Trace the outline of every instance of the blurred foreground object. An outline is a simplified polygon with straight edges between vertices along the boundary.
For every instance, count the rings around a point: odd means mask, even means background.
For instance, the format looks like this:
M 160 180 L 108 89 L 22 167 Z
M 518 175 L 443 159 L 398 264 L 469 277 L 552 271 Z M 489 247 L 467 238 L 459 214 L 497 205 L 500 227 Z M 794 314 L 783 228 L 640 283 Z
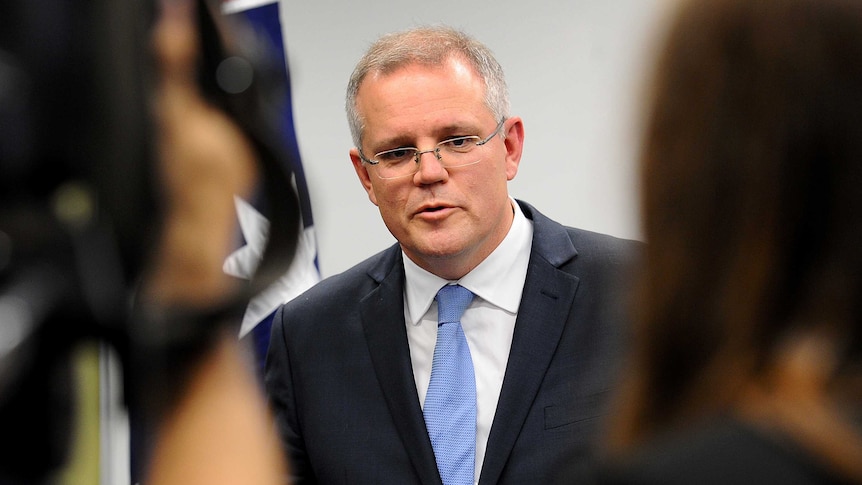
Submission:
M 156 309 L 177 304 L 185 308 L 216 309 L 237 294 L 237 281 L 222 272 L 222 263 L 233 247 L 235 228 L 234 196 L 248 197 L 253 187 L 257 154 L 250 140 L 231 119 L 203 98 L 195 78 L 195 59 L 199 49 L 194 20 L 194 5 L 189 2 L 167 2 L 155 30 L 154 42 L 157 59 L 161 68 L 156 101 L 161 166 L 166 188 L 167 210 L 162 250 L 158 252 L 141 296 L 147 305 L 154 301 Z M 227 312 L 232 322 L 205 353 L 191 374 L 188 386 L 181 387 L 178 404 L 165 413 L 155 437 L 146 482 L 151 484 L 224 483 L 281 484 L 286 472 L 279 446 L 264 398 L 254 376 L 250 360 L 236 338 L 241 312 Z M 293 222 L 298 223 L 298 214 L 293 214 Z
M 608 483 L 862 483 L 862 298 L 862 26 L 862 2 L 844 0 L 695 0 L 682 3 L 658 65 L 642 155 L 643 217 L 648 246 L 636 311 L 635 353 L 628 369 L 610 447 L 623 465 Z
M 66 461 L 74 417 L 70 354 L 83 343 L 103 340 L 116 349 L 123 363 L 125 398 L 146 435 L 140 455 L 148 461 L 150 445 L 189 452 L 181 464 L 191 477 L 213 459 L 205 450 L 231 450 L 225 443 L 243 443 L 248 452 L 259 446 L 257 458 L 242 454 L 221 457 L 220 468 L 278 477 L 283 473 L 261 396 L 254 389 L 253 375 L 236 339 L 241 312 L 250 295 L 269 285 L 289 264 L 295 250 L 299 225 L 298 203 L 266 107 L 266 96 L 278 90 L 257 67 L 254 51 L 242 57 L 252 76 L 243 90 L 224 91 L 215 80 L 217 67 L 241 51 L 229 28 L 216 22 L 210 4 L 188 1 L 167 1 L 156 30 L 154 64 L 150 37 L 159 7 L 144 1 L 30 2 L 11 0 L 0 5 L 0 283 L 0 441 L 0 483 L 46 483 Z M 256 182 L 274 226 L 252 285 L 238 285 L 220 271 L 236 232 L 233 195 L 248 193 Z M 171 462 L 156 457 L 153 478 L 162 483 L 190 483 L 175 480 Z M 211 409 L 220 409 L 219 427 L 199 405 L 203 396 Z M 237 478 L 225 472 L 222 479 Z
M 0 272 L 0 342 L 0 429 L 4 430 L 0 446 L 0 476 L 4 482 L 27 483 L 45 480 L 65 462 L 72 427 L 74 383 L 70 366 L 70 354 L 81 341 L 97 338 L 111 340 L 125 347 L 124 328 L 128 318 L 128 290 L 141 269 L 157 223 L 151 161 L 150 126 L 147 110 L 147 29 L 152 10 L 143 2 L 92 1 L 75 3 L 48 1 L 38 3 L 13 0 L 0 4 Z

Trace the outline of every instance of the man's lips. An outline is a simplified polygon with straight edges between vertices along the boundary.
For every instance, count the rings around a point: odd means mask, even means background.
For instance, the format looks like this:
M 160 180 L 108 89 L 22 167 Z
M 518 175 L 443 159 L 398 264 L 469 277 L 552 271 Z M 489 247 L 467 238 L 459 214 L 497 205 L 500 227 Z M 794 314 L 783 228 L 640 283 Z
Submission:
M 444 204 L 427 204 L 419 208 L 414 214 L 416 216 L 428 218 L 429 217 L 431 218 L 442 217 L 448 214 L 456 208 L 450 205 Z

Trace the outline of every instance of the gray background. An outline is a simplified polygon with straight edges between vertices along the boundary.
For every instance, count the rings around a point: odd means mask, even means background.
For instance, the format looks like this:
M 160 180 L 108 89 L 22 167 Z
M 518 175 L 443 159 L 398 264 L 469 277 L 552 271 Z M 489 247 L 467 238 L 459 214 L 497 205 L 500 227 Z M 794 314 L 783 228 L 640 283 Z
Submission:
M 382 0 L 345 2 L 324 0 L 287 2 L 282 19 L 293 90 L 296 130 L 312 200 L 322 276 L 338 273 L 394 242 L 357 179 L 347 154 L 352 144 L 344 113 L 344 89 L 353 67 L 368 45 L 383 33 L 424 24 L 446 24 L 469 32 L 492 49 L 507 74 L 513 114 L 523 117 L 525 128 L 525 148 L 517 178 L 510 183 L 510 194 L 534 204 L 543 213 L 565 224 L 628 238 L 642 239 L 638 221 L 636 160 L 643 100 L 657 42 L 661 38 L 670 0 L 557 0 L 549 2 L 440 0 L 433 2 Z

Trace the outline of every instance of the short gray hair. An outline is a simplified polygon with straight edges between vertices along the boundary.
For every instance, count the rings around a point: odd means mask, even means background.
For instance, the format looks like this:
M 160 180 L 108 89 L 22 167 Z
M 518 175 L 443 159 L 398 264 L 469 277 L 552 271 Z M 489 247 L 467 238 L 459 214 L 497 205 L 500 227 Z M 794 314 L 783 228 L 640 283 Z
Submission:
M 357 108 L 356 99 L 360 85 L 367 75 L 374 73 L 388 74 L 404 66 L 416 64 L 427 66 L 442 66 L 453 57 L 465 59 L 484 82 L 485 88 L 484 99 L 485 103 L 497 121 L 507 118 L 510 110 L 507 88 L 502 68 L 491 52 L 486 46 L 465 33 L 445 26 L 425 26 L 385 35 L 373 44 L 359 61 L 350 78 L 346 95 L 346 111 L 353 141 L 356 147 L 361 147 L 361 139 L 364 127 L 364 121 Z

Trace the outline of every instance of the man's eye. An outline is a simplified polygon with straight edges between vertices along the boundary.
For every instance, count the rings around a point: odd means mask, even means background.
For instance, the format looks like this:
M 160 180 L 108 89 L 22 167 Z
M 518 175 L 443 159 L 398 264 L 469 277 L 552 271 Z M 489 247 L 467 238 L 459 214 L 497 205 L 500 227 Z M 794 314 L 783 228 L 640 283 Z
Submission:
M 447 149 L 458 151 L 466 151 L 471 149 L 475 147 L 477 138 L 473 136 L 469 136 L 465 137 L 459 137 L 446 140 L 440 143 L 441 146 Z
M 394 163 L 401 162 L 407 160 L 411 158 L 415 152 L 415 149 L 404 148 L 402 149 L 395 149 L 382 152 L 377 155 L 377 160 L 381 162 Z

